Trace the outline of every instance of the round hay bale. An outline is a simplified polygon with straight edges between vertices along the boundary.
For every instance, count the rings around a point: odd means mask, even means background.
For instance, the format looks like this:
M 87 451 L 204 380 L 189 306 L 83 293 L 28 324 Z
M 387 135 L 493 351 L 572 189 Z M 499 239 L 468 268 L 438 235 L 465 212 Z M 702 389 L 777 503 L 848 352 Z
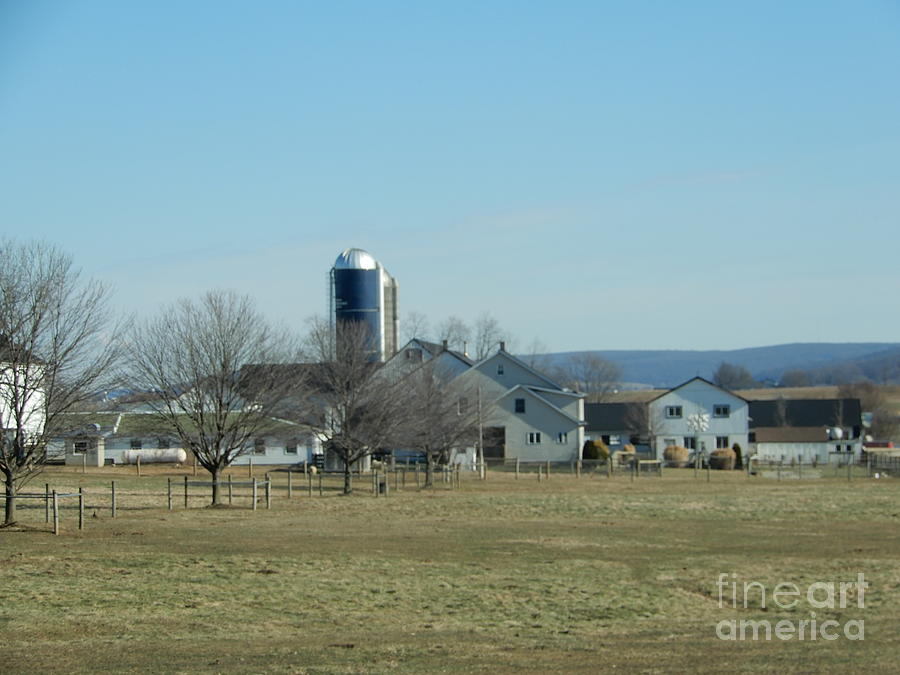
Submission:
M 680 446 L 669 446 L 664 449 L 663 457 L 666 462 L 666 466 L 676 468 L 683 468 L 688 466 L 690 453 L 687 448 Z
M 620 451 L 613 453 L 613 462 L 618 465 L 629 465 L 636 456 L 636 450 L 634 446 L 630 444 L 625 444 Z
M 722 470 L 734 470 L 736 459 L 736 455 L 735 451 L 729 448 L 722 448 L 714 451 L 710 454 L 709 461 L 711 469 Z

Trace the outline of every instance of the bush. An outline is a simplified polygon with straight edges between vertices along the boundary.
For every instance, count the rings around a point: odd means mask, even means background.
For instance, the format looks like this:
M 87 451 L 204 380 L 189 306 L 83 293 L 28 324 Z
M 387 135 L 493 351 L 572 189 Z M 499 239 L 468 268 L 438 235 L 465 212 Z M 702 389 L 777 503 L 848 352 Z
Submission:
M 735 466 L 736 454 L 731 448 L 723 448 L 713 451 L 710 455 L 709 460 L 710 468 L 720 470 L 733 470 Z
M 582 455 L 582 460 L 606 460 L 609 456 L 610 452 L 608 447 L 601 440 L 587 440 L 583 446 Z
M 663 456 L 667 466 L 677 468 L 687 467 L 690 453 L 687 448 L 680 446 L 667 446 L 664 451 Z

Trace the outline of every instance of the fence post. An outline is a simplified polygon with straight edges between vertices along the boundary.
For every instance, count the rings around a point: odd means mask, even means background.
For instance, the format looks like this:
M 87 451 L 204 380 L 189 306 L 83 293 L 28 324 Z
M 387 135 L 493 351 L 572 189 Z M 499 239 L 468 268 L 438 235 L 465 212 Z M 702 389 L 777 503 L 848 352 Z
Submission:
M 248 459 L 248 477 L 252 479 L 253 471 L 253 458 L 251 455 Z
M 167 477 L 167 506 L 169 511 L 173 511 L 173 503 L 172 484 L 171 477 Z
M 322 497 L 323 495 L 323 477 L 322 473 L 318 473 L 318 484 L 319 496 Z
M 252 478 L 252 510 L 255 511 L 257 510 L 257 503 L 258 489 L 257 482 L 256 478 Z
M 116 517 L 117 506 L 116 501 L 116 486 L 115 481 L 111 481 L 111 517 L 114 518 Z
M 538 483 L 542 482 L 543 478 L 543 466 L 539 464 L 538 467 Z
M 546 476 L 549 480 L 550 472 L 550 460 L 547 460 L 546 463 Z
M 194 477 L 196 477 L 197 473 L 197 466 L 198 464 L 196 455 L 194 455 L 193 460 L 193 468 L 192 472 Z
M 54 535 L 59 535 L 59 513 L 58 496 L 56 490 L 52 490 L 52 495 L 53 524 L 53 531 Z
M 605 462 L 606 464 L 606 475 L 609 480 L 612 474 L 612 456 L 608 455 Z
M 85 451 L 82 455 L 82 473 L 85 474 L 86 472 L 87 455 Z
M 306 475 L 307 479 L 308 487 L 308 496 L 311 497 L 313 488 L 312 487 L 312 474 L 307 471 Z
M 267 510 L 271 508 L 271 480 L 267 473 L 267 476 L 265 490 L 266 506 Z
M 458 463 L 455 468 L 456 479 L 456 483 L 458 489 L 459 488 L 461 483 L 460 466 Z
M 49 483 L 45 483 L 45 523 L 50 523 L 50 490 Z
M 415 477 L 416 487 L 419 487 L 420 484 L 419 479 L 419 463 L 420 462 L 416 461 L 415 466 Z
M 630 470 L 630 474 L 631 482 L 634 482 L 636 475 L 635 477 L 636 472 L 637 462 L 636 457 L 631 463 Z
M 872 469 L 871 455 L 867 455 L 867 477 L 871 479 L 872 473 L 871 469 Z
M 783 461 L 783 459 L 779 461 L 777 471 L 777 480 L 781 482 L 781 473 Z
M 852 470 L 853 464 L 852 457 L 848 458 L 847 467 L 848 468 L 847 473 L 847 479 L 849 483 L 852 479 Z
M 581 476 L 582 464 L 581 460 L 576 460 L 575 466 L 575 470 L 576 478 L 580 478 Z
M 377 499 L 378 495 L 377 476 L 378 475 L 376 470 L 372 470 L 372 486 L 373 494 Z
M 707 457 L 707 461 L 706 472 L 707 482 L 710 482 L 711 476 L 711 463 Z
M 699 452 L 695 450 L 694 469 L 694 479 L 698 478 L 699 474 L 699 461 L 700 459 Z
M 389 496 L 390 488 L 390 482 L 389 477 L 388 470 L 389 469 L 385 468 L 384 483 L 384 493 L 385 497 Z
M 184 476 L 184 508 L 187 509 L 188 507 L 189 488 L 188 483 L 188 476 Z
M 802 479 L 802 456 L 798 454 L 798 479 Z
M 230 472 L 228 475 L 228 502 L 231 506 L 233 502 L 233 482 L 232 475 Z
M 292 499 L 292 471 L 289 467 L 287 476 L 288 478 L 287 493 L 288 499 Z
M 393 470 L 394 476 L 394 488 L 395 490 L 399 490 L 399 479 L 398 470 L 395 465 Z
M 137 476 L 141 478 L 141 458 L 139 454 L 136 459 L 136 466 Z
M 517 457 L 515 460 L 515 479 L 517 480 L 519 479 L 520 467 L 520 458 Z
M 78 530 L 84 530 L 84 496 L 83 487 L 79 487 L 78 497 L 79 503 L 79 519 Z

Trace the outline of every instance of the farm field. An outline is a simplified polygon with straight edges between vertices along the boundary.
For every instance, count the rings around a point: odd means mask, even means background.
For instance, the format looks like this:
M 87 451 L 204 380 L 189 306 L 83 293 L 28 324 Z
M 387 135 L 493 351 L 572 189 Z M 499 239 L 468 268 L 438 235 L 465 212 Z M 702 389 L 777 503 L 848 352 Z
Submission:
M 692 470 L 667 470 L 663 478 L 553 475 L 539 484 L 536 476 L 491 472 L 485 482 L 465 474 L 458 490 L 441 483 L 427 493 L 412 486 L 377 499 L 364 475 L 352 497 L 342 497 L 326 483 L 325 496 L 308 496 L 298 476 L 292 500 L 278 487 L 270 510 L 249 511 L 247 497 L 236 497 L 233 508 L 206 508 L 198 487 L 187 511 L 177 491 L 173 512 L 166 509 L 166 478 L 183 479 L 175 470 L 152 467 L 139 479 L 131 469 L 104 469 L 84 474 L 62 467 L 49 469 L 40 479 L 58 490 L 87 490 L 86 528 L 79 532 L 71 499 L 63 507 L 61 536 L 50 534 L 42 501 L 20 502 L 20 530 L 0 532 L 3 583 L 0 587 L 0 672 L 188 672 L 192 673 L 545 672 L 896 672 L 900 647 L 900 479 L 830 478 L 779 481 L 732 472 L 712 472 L 710 481 L 694 479 Z M 813 615 L 817 621 L 864 621 L 864 640 L 835 639 L 720 640 L 716 626 L 731 619 L 797 623 Z M 855 582 L 862 572 L 868 585 L 862 609 L 852 588 L 845 608 L 812 608 L 805 595 L 809 584 Z M 770 591 L 765 610 L 757 592 L 732 604 L 729 585 L 721 608 L 717 581 L 723 573 L 738 583 L 756 582 Z M 803 595 L 794 609 L 773 605 L 771 591 L 781 582 L 794 583 Z M 109 517 L 109 483 L 117 481 L 118 518 Z M 285 474 L 274 474 L 275 483 L 284 486 Z

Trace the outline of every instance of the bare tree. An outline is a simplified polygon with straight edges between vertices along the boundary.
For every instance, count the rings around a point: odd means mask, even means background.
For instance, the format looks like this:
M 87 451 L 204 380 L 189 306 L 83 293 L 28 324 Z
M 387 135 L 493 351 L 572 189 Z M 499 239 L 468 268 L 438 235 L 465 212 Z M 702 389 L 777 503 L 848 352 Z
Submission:
M 439 324 L 437 330 L 437 337 L 439 341 L 447 341 L 449 347 L 459 351 L 463 351 L 466 345 L 471 339 L 471 330 L 467 324 L 462 319 L 457 316 L 450 316 Z
M 0 245 L 0 356 L 0 465 L 5 484 L 5 527 L 14 524 L 16 517 L 16 494 L 24 484 L 40 470 L 45 459 L 47 441 L 61 431 L 61 415 L 110 383 L 110 376 L 119 354 L 115 336 L 118 328 L 109 321 L 109 288 L 95 281 L 83 281 L 78 270 L 73 268 L 71 259 L 54 246 L 42 243 L 19 243 L 4 241 Z
M 401 379 L 381 370 L 368 349 L 371 338 L 368 326 L 360 322 L 344 322 L 340 327 L 340 339 L 335 339 L 335 332 L 328 322 L 317 319 L 312 322 L 306 341 L 307 358 L 314 362 L 310 396 L 305 417 L 324 437 L 326 448 L 338 457 L 344 469 L 344 494 L 352 493 L 352 469 L 354 464 L 372 453 L 394 442 L 399 436 L 405 416 L 408 412 L 409 390 L 401 384 Z
M 402 326 L 405 342 L 416 338 L 428 340 L 430 330 L 429 325 L 429 321 L 426 315 L 417 311 L 410 311 L 405 316 L 402 323 Z
M 229 291 L 213 291 L 205 294 L 196 302 L 184 299 L 162 311 L 158 317 L 134 328 L 130 340 L 130 373 L 135 386 L 158 393 L 150 402 L 161 422 L 176 433 L 186 450 L 192 451 L 201 466 L 212 475 L 212 504 L 220 504 L 219 480 L 223 471 L 249 449 L 253 438 L 264 433 L 273 423 L 272 416 L 299 384 L 274 366 L 297 361 L 298 349 L 286 331 L 275 329 L 257 312 L 251 299 Z M 257 364 L 251 375 L 241 380 L 240 371 L 247 364 Z
M 549 356 L 549 349 L 539 338 L 534 338 L 529 345 L 526 353 L 522 358 L 530 367 L 541 372 L 544 372 L 550 375 L 554 375 L 552 362 Z
M 713 375 L 713 380 L 716 385 L 729 390 L 752 388 L 757 384 L 752 375 L 745 367 L 727 362 L 721 362 Z
M 494 351 L 501 340 L 507 342 L 507 349 L 512 351 L 511 341 L 510 337 L 502 327 L 496 318 L 485 312 L 480 315 L 475 321 L 474 336 L 474 353 L 476 360 L 484 359 Z
M 479 422 L 484 418 L 485 406 L 480 402 L 477 390 L 463 385 L 458 381 L 448 379 L 433 362 L 429 362 L 408 376 L 404 381 L 410 393 L 410 406 L 400 435 L 401 443 L 422 451 L 426 458 L 425 488 L 433 486 L 435 465 L 449 462 L 451 450 L 475 446 L 478 442 Z
M 622 374 L 622 369 L 618 364 L 603 358 L 596 354 L 584 352 L 571 356 L 554 374 L 564 385 L 574 390 L 591 395 L 593 401 L 602 402 L 610 397 L 619 386 Z

